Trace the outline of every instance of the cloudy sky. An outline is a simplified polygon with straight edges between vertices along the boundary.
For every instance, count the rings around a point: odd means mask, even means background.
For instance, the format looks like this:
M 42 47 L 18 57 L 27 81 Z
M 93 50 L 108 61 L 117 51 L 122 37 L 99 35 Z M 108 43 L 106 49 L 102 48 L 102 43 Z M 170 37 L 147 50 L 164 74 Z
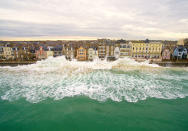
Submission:
M 40 39 L 85 39 L 106 38 L 119 39 L 117 38 L 132 39 L 163 39 L 176 40 L 180 38 L 188 37 L 188 0 L 0 0 L 0 39 Z

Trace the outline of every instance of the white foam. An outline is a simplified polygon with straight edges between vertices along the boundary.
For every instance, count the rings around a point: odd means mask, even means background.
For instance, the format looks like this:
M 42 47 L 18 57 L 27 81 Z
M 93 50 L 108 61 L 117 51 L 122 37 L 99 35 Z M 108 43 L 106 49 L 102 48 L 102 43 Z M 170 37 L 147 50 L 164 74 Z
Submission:
M 70 69 L 71 70 L 82 71 L 80 72 L 84 71 L 84 69 L 88 70 L 89 69 L 108 69 L 117 68 L 126 67 L 126 69 L 130 69 L 147 68 L 159 68 L 159 66 L 154 64 L 149 64 L 149 61 L 141 62 L 137 62 L 134 60 L 127 57 L 120 59 L 118 59 L 117 61 L 109 62 L 105 61 L 107 60 L 103 60 L 97 59 L 91 62 L 80 62 L 75 60 L 71 61 L 67 61 L 64 56 L 60 56 L 62 57 L 57 57 L 55 58 L 51 57 L 45 60 L 39 61 L 35 64 L 29 65 L 25 65 L 14 67 L 7 66 L 3 67 L 0 67 L 0 69 L 6 69 L 14 71 L 18 70 L 27 71 L 31 71 L 48 72 L 52 72 L 65 69 L 66 68 Z
M 70 97 L 79 96 L 83 95 L 96 100 L 101 101 L 105 101 L 108 99 L 115 101 L 120 101 L 125 100 L 129 102 L 136 102 L 140 100 L 144 100 L 151 97 L 163 99 L 170 99 L 183 98 L 187 96 L 188 92 L 184 90 L 184 86 L 188 83 L 176 84 L 187 78 L 188 74 L 184 73 L 181 77 L 167 73 L 162 67 L 156 65 L 152 65 L 147 62 L 149 61 L 139 63 L 129 58 L 120 59 L 116 61 L 112 62 L 97 60 L 93 62 L 88 62 L 68 61 L 63 57 L 58 57 L 56 58 L 50 58 L 46 60 L 40 61 L 35 64 L 31 65 L 27 65 L 15 67 L 1 67 L 0 70 L 1 74 L 0 75 L 0 93 L 1 99 L 10 101 L 19 99 L 24 97 L 28 102 L 36 103 L 49 98 L 56 100 L 62 99 L 66 97 Z M 157 72 L 153 72 L 153 70 L 157 70 Z M 145 70 L 140 72 L 140 69 Z M 122 72 L 121 70 L 125 71 L 127 72 Z

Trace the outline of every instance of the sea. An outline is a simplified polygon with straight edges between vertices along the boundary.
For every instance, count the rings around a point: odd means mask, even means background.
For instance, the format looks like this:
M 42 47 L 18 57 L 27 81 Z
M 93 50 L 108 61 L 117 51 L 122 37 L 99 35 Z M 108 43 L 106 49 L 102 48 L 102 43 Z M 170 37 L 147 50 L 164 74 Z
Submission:
M 0 66 L 0 131 L 188 131 L 188 67 L 163 67 L 153 64 L 149 64 L 149 61 L 139 63 L 130 58 L 123 58 L 112 62 L 97 60 L 91 62 L 67 61 L 64 56 L 55 58 L 51 57 L 45 60 L 39 61 L 35 64 L 18 66 L 13 67 L 5 66 Z

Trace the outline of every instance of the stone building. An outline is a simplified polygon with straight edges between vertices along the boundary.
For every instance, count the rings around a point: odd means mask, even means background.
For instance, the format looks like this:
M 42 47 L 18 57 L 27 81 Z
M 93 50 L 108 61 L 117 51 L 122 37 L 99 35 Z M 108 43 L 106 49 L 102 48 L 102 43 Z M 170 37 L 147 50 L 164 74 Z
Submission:
M 87 53 L 86 49 L 81 46 L 81 47 L 77 49 L 77 57 L 76 57 L 78 61 L 86 61 L 87 60 L 87 56 L 86 51 Z

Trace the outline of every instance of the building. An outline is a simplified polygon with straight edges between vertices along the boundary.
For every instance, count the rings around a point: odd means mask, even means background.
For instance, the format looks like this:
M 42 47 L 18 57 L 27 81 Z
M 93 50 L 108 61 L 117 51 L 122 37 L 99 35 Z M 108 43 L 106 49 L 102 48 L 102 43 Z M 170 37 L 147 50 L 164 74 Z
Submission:
M 163 44 L 159 42 L 154 42 L 146 43 L 142 42 L 144 43 L 132 43 L 131 56 L 136 59 L 159 59 L 161 58 L 162 46 Z
M 29 60 L 29 52 L 27 47 L 23 46 L 19 46 L 18 49 L 18 60 Z M 15 54 L 17 52 L 16 50 Z
M 53 47 L 52 46 L 48 46 L 45 50 L 46 54 L 46 58 L 53 57 L 54 56 Z
M 88 51 L 88 60 L 92 61 L 93 60 L 97 59 L 98 57 L 98 52 L 96 48 L 89 48 Z
M 74 56 L 75 52 L 74 54 L 75 51 L 72 44 L 70 45 L 69 45 L 65 47 L 64 47 L 63 51 L 65 55 L 65 58 L 68 60 L 73 60 L 75 57 L 74 58 L 75 54 Z
M 127 42 L 125 43 L 120 43 L 120 58 L 122 58 L 126 57 L 131 56 L 131 47 L 132 43 L 131 42 Z
M 187 48 L 188 48 L 188 38 L 184 39 L 180 39 L 177 43 L 178 46 L 183 46 Z
M 58 45 L 54 47 L 53 50 L 54 53 L 53 54 L 54 57 L 62 56 L 63 52 L 63 46 L 62 45 Z
M 19 48 L 17 47 L 13 47 L 12 50 L 12 56 L 14 60 L 18 60 L 19 58 Z
M 105 44 L 99 44 L 98 49 L 98 55 L 99 59 L 100 59 L 104 60 L 106 56 L 106 49 Z
M 3 46 L 0 46 L 0 59 L 3 59 Z
M 170 60 L 171 58 L 171 51 L 168 49 L 164 49 L 162 52 L 162 60 Z
M 78 61 L 86 61 L 87 59 L 87 54 L 86 49 L 81 46 L 81 47 L 77 49 L 77 57 L 76 57 Z
M 183 46 L 177 46 L 174 50 L 173 54 L 172 55 L 174 59 L 179 59 L 177 60 L 183 59 L 187 59 L 187 53 L 188 53 L 186 48 Z
M 177 46 L 177 41 L 165 41 L 163 42 L 162 55 L 162 60 L 168 60 L 172 59 L 172 55 L 176 46 Z
M 12 48 L 7 46 L 5 47 L 3 47 L 3 58 L 8 59 L 6 60 L 11 59 L 12 59 Z
M 33 47 L 31 46 L 28 51 L 29 59 L 32 60 L 36 60 L 36 52 L 35 47 Z
M 114 51 L 114 55 L 115 59 L 118 59 L 120 56 L 120 48 L 119 47 L 115 47 Z
M 41 46 L 40 45 L 39 50 L 36 51 L 36 58 L 40 60 L 48 58 L 47 57 L 47 56 L 43 46 Z
M 3 59 L 3 46 L 0 46 L 0 59 Z
M 106 50 L 105 48 L 106 52 L 106 57 L 113 57 L 114 55 L 114 44 L 112 43 L 107 43 L 106 46 Z

